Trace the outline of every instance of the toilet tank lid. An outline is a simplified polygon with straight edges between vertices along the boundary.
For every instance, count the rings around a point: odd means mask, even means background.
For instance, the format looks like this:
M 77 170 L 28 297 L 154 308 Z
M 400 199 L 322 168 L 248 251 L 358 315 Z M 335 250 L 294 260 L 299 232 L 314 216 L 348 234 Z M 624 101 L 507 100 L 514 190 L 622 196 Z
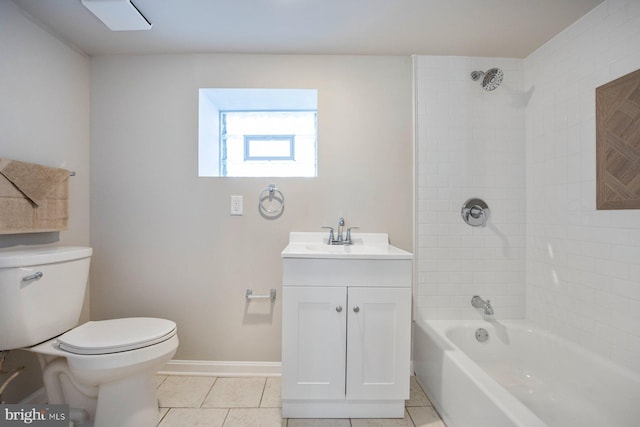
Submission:
M 46 247 L 31 247 L 16 249 L 4 249 L 0 250 L 0 268 L 9 268 L 33 266 L 75 260 L 90 257 L 92 254 L 92 248 L 79 246 L 48 246 Z

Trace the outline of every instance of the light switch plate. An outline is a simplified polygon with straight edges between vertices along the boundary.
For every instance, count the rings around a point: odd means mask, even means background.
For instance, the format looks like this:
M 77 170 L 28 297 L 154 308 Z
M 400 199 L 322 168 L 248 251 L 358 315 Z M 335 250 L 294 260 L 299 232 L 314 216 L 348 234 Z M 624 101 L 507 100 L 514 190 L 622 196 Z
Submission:
M 231 197 L 231 201 L 230 214 L 233 216 L 239 216 L 243 215 L 243 196 L 241 195 L 232 195 Z

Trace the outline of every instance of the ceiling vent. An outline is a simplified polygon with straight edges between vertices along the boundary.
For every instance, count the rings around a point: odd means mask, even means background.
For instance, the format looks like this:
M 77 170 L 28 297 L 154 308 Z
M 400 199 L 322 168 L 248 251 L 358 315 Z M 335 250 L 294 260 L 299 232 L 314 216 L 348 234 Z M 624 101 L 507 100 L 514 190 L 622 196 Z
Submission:
M 90 10 L 95 15 L 112 31 L 126 31 L 147 30 L 151 29 L 152 25 L 147 18 L 143 15 L 130 0 L 82 0 L 82 4 Z

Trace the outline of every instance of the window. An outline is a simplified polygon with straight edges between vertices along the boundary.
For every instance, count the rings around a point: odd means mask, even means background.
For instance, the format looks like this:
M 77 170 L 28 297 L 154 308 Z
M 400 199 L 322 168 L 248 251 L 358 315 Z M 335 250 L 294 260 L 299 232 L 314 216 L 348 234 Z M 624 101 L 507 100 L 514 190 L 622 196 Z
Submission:
M 221 176 L 316 176 L 316 111 L 244 111 L 236 112 L 220 111 L 221 133 Z
M 199 176 L 256 177 L 310 177 L 317 176 L 317 91 L 302 89 L 200 89 L 199 138 Z
M 278 160 L 287 161 L 291 161 L 295 159 L 295 135 L 244 135 L 244 161 L 273 161 Z

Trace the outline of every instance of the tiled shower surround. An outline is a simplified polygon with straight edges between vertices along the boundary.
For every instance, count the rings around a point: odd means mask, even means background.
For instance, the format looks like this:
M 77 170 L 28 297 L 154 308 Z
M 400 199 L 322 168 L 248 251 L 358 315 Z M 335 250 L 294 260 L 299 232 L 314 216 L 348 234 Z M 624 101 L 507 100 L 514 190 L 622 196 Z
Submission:
M 471 295 L 478 294 L 493 301 L 497 319 L 526 317 L 621 364 L 640 372 L 640 210 L 596 211 L 595 206 L 595 88 L 640 68 L 640 2 L 636 0 L 606 1 L 524 60 L 481 58 L 415 56 L 417 123 L 417 254 L 418 280 L 416 303 L 423 318 L 480 318 L 480 314 L 470 306 Z M 483 198 L 492 210 L 487 228 L 472 228 L 461 221 L 460 210 L 462 203 L 469 197 Z M 468 76 L 474 70 L 486 70 L 494 66 L 504 69 L 504 83 L 493 92 L 486 92 Z
M 419 56 L 415 58 L 417 122 L 417 262 L 418 272 L 417 303 L 423 316 L 432 319 L 475 319 L 480 315 L 469 303 L 474 294 L 490 299 L 499 318 L 519 318 L 525 315 L 525 118 L 526 95 L 523 90 L 522 60 L 504 59 Z M 463 222 L 460 211 L 463 204 L 468 198 L 482 198 L 492 210 L 486 227 L 472 227 Z M 493 67 L 500 67 L 505 74 L 502 86 L 491 92 L 483 90 L 479 82 L 472 81 L 470 73 L 475 70 L 486 70 Z

